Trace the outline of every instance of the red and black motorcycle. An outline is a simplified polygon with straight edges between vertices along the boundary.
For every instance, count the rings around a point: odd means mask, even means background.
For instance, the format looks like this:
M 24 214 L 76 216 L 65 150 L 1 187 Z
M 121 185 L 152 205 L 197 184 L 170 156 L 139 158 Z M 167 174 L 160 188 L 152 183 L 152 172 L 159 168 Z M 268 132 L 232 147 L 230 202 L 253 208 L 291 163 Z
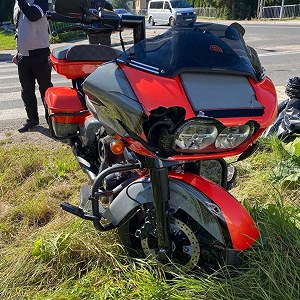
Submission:
M 187 27 L 175 26 L 163 34 L 150 39 L 145 39 L 145 22 L 142 16 L 118 16 L 112 12 L 100 11 L 99 15 L 90 13 L 88 0 L 64 1 L 56 0 L 56 12 L 49 17 L 55 20 L 69 20 L 77 23 L 63 30 L 82 30 L 86 32 L 121 31 L 124 27 L 133 28 L 134 45 L 122 52 L 106 46 L 82 45 L 56 49 L 52 52 L 51 60 L 56 71 L 72 80 L 74 87 L 52 87 L 47 91 L 46 99 L 49 115 L 49 128 L 56 139 L 68 140 L 81 167 L 89 176 L 92 185 L 81 188 L 80 204 L 76 206 L 66 203 L 60 204 L 64 210 L 84 219 L 92 221 L 97 229 L 105 231 L 117 228 L 122 243 L 129 254 L 155 258 L 161 263 L 190 272 L 198 266 L 213 267 L 223 262 L 233 265 L 238 262 L 240 253 L 252 246 L 259 236 L 259 231 L 253 220 L 243 207 L 227 190 L 228 186 L 226 157 L 239 156 L 239 161 L 251 155 L 256 147 L 256 140 L 276 117 L 276 94 L 272 82 L 264 73 L 255 51 L 244 43 L 242 26 L 235 24 L 228 26 L 210 23 L 196 23 Z

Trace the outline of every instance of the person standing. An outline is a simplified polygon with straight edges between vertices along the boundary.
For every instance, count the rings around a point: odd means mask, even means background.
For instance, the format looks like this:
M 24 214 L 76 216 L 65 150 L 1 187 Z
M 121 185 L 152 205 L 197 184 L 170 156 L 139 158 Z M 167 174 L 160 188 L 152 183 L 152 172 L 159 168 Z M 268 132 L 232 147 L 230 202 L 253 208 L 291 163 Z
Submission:
M 27 115 L 27 121 L 17 130 L 22 133 L 39 124 L 37 98 L 35 92 L 35 82 L 37 81 L 41 97 L 44 105 L 44 99 L 46 90 L 52 86 L 51 77 L 51 64 L 49 58 L 50 50 L 50 46 L 48 30 L 48 23 L 46 15 L 48 8 L 48 0 L 16 0 L 14 8 L 14 19 L 16 26 L 16 35 L 17 53 L 13 58 L 13 62 L 17 64 L 19 79 L 21 86 L 21 95 Z
M 106 32 L 108 33 L 92 33 L 88 34 L 89 45 L 90 44 L 99 44 L 109 46 L 111 46 L 111 32 Z M 113 7 L 111 3 L 105 0 L 92 0 L 91 3 L 91 8 L 97 10 L 98 13 L 100 9 L 106 9 L 104 10 L 114 11 Z

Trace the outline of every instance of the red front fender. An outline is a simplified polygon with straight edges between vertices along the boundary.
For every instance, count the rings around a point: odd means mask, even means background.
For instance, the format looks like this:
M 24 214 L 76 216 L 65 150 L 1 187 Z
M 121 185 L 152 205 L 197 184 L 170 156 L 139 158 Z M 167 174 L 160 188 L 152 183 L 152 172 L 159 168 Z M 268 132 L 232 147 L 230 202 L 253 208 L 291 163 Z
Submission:
M 170 172 L 169 174 L 170 178 L 181 180 L 195 187 L 209 198 L 220 208 L 226 222 L 233 246 L 235 250 L 242 251 L 252 246 L 259 236 L 259 231 L 254 221 L 245 209 L 235 198 L 219 185 L 200 176 L 186 172 L 182 173 Z

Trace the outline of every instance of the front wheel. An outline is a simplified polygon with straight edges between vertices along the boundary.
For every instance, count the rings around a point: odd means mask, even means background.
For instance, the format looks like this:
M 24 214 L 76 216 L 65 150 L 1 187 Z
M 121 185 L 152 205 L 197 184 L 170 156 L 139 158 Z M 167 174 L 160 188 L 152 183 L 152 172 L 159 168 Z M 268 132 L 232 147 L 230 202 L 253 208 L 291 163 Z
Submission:
M 169 25 L 172 27 L 176 25 L 176 22 L 174 18 L 172 16 L 169 20 Z
M 196 222 L 189 216 L 182 212 L 177 212 L 174 216 L 169 218 L 171 250 L 168 256 L 168 261 L 165 265 L 167 269 L 173 271 L 180 270 L 185 272 L 189 272 L 193 270 L 198 266 L 202 267 L 207 270 L 215 269 L 221 261 L 224 253 L 220 244 L 212 238 L 212 236 L 207 232 Z M 139 209 L 125 219 L 119 229 L 119 237 L 125 249 L 130 256 L 137 257 L 145 257 L 157 259 L 158 253 L 158 247 L 157 236 L 154 224 L 149 225 L 149 210 Z M 153 217 L 153 209 L 151 214 Z
M 152 26 L 156 25 L 155 24 L 153 17 L 150 17 L 148 21 L 148 23 Z

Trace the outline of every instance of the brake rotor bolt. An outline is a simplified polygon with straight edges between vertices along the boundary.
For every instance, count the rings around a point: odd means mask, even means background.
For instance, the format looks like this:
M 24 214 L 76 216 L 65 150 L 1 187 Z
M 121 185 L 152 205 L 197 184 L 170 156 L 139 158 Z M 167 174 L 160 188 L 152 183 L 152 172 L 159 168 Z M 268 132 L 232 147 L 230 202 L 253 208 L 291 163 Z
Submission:
M 189 251 L 189 248 L 186 246 L 183 247 L 183 252 L 186 253 L 190 252 Z

